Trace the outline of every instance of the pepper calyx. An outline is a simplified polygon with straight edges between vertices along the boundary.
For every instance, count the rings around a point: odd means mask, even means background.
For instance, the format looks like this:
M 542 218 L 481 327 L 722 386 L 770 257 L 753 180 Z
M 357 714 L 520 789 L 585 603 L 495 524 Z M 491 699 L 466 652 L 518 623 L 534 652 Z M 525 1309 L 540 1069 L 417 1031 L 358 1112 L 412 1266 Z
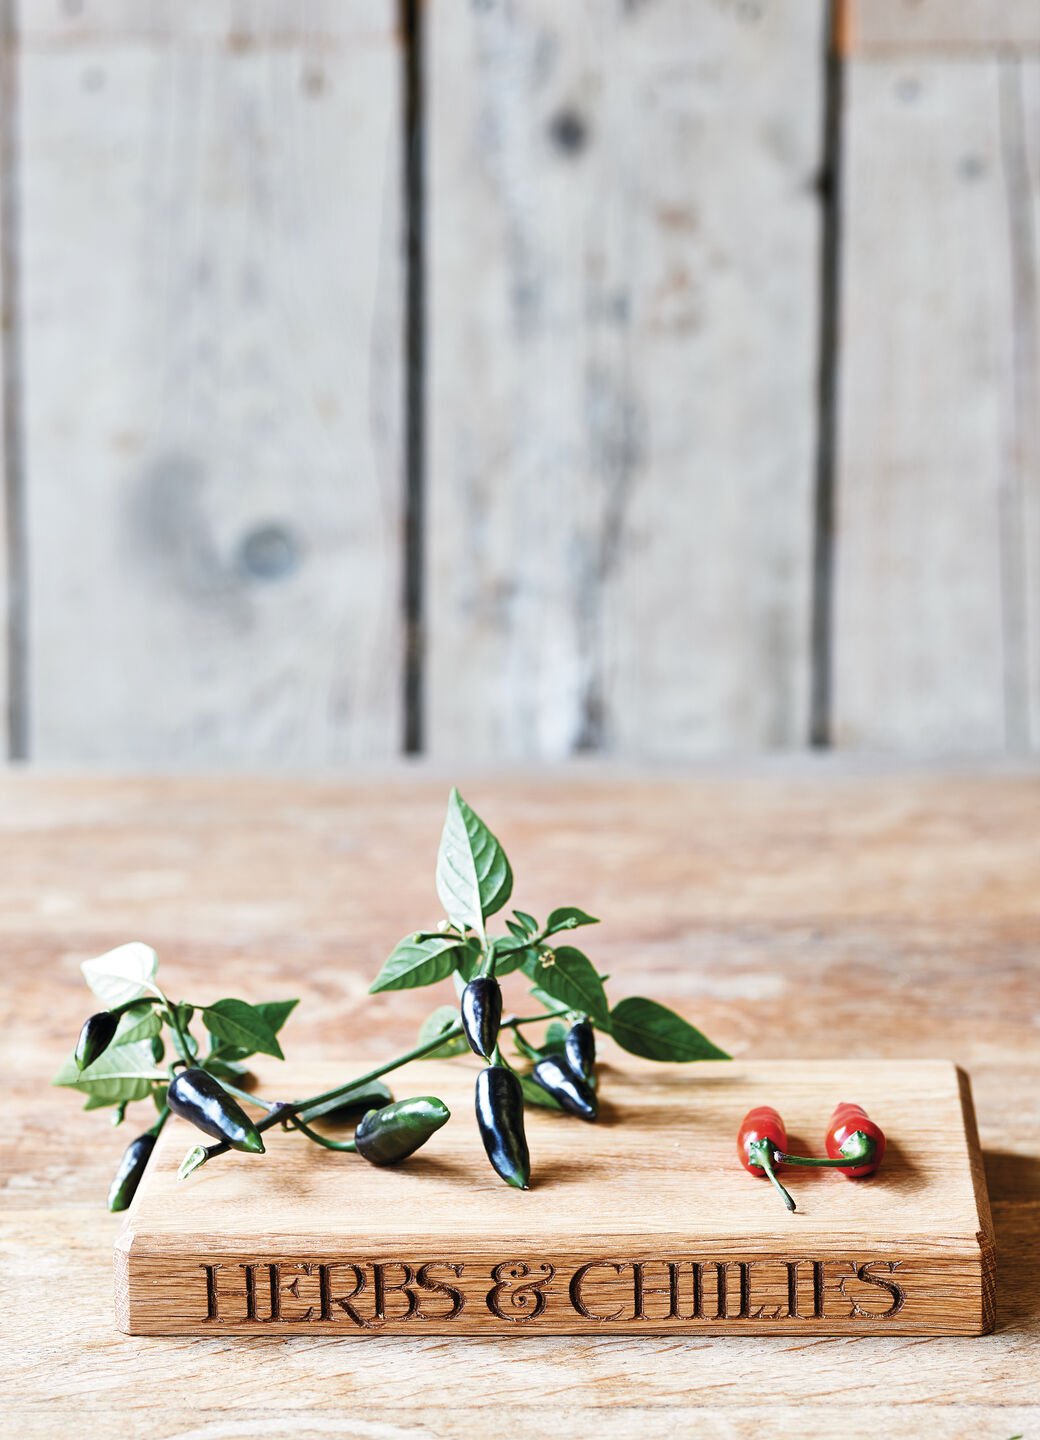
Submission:
M 857 1130 L 846 1138 L 839 1148 L 841 1154 L 849 1164 L 861 1165 L 870 1163 L 873 1159 L 877 1149 L 876 1141 L 872 1137 L 862 1130 Z

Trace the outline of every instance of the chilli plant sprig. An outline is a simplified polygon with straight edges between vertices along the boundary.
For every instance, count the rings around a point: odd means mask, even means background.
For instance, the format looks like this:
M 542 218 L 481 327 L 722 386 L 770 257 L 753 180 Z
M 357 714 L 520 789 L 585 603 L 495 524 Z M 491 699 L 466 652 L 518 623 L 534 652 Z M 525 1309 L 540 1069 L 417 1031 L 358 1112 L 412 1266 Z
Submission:
M 204 1005 L 171 1000 L 156 981 L 158 956 L 149 946 L 133 941 L 82 965 L 86 982 L 105 1007 L 85 1020 L 73 1055 L 53 1081 L 86 1094 L 86 1110 L 112 1106 L 117 1126 L 131 1103 L 150 1100 L 158 1118 L 127 1147 L 109 1192 L 109 1209 L 122 1211 L 130 1202 L 171 1113 L 190 1122 L 213 1142 L 190 1149 L 180 1167 L 181 1178 L 229 1150 L 262 1155 L 265 1133 L 277 1127 L 326 1150 L 353 1153 L 376 1165 L 394 1164 L 413 1153 L 451 1118 L 446 1105 L 432 1094 L 395 1101 L 381 1077 L 415 1060 L 474 1052 L 484 1063 L 475 1080 L 475 1117 L 490 1164 L 506 1183 L 527 1190 L 532 1175 L 523 1115 L 528 1104 L 595 1122 L 599 1104 L 595 1068 L 597 1030 L 631 1053 L 658 1061 L 685 1062 L 729 1057 L 682 1017 L 651 999 L 631 997 L 610 1005 L 603 976 L 584 952 L 566 941 L 571 932 L 600 922 L 575 905 L 553 909 L 545 921 L 514 908 L 502 934 L 490 935 L 487 921 L 504 910 L 513 893 L 513 870 L 499 841 L 454 788 L 449 799 L 437 862 L 435 886 L 446 916 L 436 929 L 411 932 L 395 946 L 369 990 L 375 994 L 453 981 L 457 1003 L 439 1005 L 422 1025 L 416 1046 L 320 1094 L 290 1101 L 270 1100 L 245 1088 L 250 1078 L 245 1062 L 258 1053 L 283 1060 L 279 1034 L 298 1002 L 294 999 L 254 1004 L 232 997 Z M 501 981 L 512 973 L 528 981 L 532 1013 L 504 1015 Z M 356 1121 L 353 1138 L 339 1139 L 316 1127 Z M 506 1036 L 512 1038 L 512 1055 L 502 1049 Z

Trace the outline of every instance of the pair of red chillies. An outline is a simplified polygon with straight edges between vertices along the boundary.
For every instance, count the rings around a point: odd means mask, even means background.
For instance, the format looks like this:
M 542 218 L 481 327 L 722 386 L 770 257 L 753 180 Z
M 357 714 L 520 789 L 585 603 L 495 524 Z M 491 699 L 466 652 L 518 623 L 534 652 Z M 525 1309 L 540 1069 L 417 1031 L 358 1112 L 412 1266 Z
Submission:
M 787 1150 L 787 1134 L 782 1118 L 774 1108 L 767 1106 L 755 1107 L 745 1116 L 738 1133 L 738 1153 L 745 1168 L 758 1178 L 768 1178 L 778 1191 L 790 1211 L 796 1210 L 795 1201 L 779 1180 L 776 1170 L 783 1165 L 836 1169 L 851 1180 L 870 1176 L 878 1169 L 884 1156 L 886 1143 L 883 1131 L 858 1104 L 841 1101 L 833 1113 L 825 1140 L 828 1159 L 790 1155 Z

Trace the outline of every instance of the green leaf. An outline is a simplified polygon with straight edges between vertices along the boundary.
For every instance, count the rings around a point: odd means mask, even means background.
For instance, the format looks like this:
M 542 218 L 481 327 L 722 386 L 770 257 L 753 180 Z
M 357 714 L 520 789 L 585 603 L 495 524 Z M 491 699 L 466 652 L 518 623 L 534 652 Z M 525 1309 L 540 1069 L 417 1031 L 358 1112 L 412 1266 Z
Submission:
M 122 1104 L 123 1102 L 117 1099 L 111 1099 L 104 1096 L 88 1095 L 83 1106 L 83 1111 L 88 1111 Z
M 386 961 L 376 979 L 369 988 L 370 993 L 419 987 L 437 982 L 448 977 L 456 967 L 460 943 L 458 937 L 445 935 L 432 939 L 415 940 L 413 933 L 400 941 Z
M 143 1041 L 125 1045 L 110 1046 L 92 1065 L 81 1071 L 72 1057 L 63 1065 L 51 1083 L 57 1086 L 65 1086 L 108 1103 L 145 1099 L 149 1093 L 153 1082 L 168 1078 L 152 1063 L 150 1042 Z
M 522 941 L 509 937 L 499 937 L 491 942 L 495 957 L 495 975 L 501 978 L 521 968 L 527 955 L 537 959 L 537 954 L 527 943 L 526 938 Z M 479 951 L 476 958 L 480 959 Z
M 483 956 L 479 941 L 474 937 L 469 937 L 455 952 L 454 963 L 457 974 L 462 980 L 464 985 L 476 975 L 483 962 Z
M 528 1075 L 520 1075 L 519 1079 L 524 1098 L 526 1102 L 541 1108 L 551 1109 L 560 1112 L 562 1108 L 557 1101 Z
M 621 1001 L 611 1012 L 608 1029 L 618 1044 L 631 1053 L 654 1060 L 681 1063 L 707 1060 L 725 1060 L 731 1057 L 675 1012 L 656 1002 L 642 997 L 632 997 Z
M 511 920 L 507 919 L 505 923 L 510 933 L 522 946 L 526 946 L 530 937 L 530 932 L 523 926 Z
M 532 986 L 529 992 L 532 998 L 549 1011 L 555 1011 L 559 1010 L 561 1006 L 561 1002 L 552 995 L 538 986 Z
M 319 1118 L 327 1118 L 332 1123 L 348 1123 L 351 1119 L 355 1121 L 369 1109 L 382 1107 L 393 1102 L 394 1097 L 389 1088 L 380 1079 L 363 1083 L 300 1112 L 300 1119 L 307 1123 Z
M 154 1007 L 149 1004 L 129 1010 L 121 1017 L 112 1045 L 133 1043 L 140 1040 L 149 1040 L 161 1034 L 162 1022 Z
M 444 1005 L 436 1008 L 424 1021 L 420 1029 L 418 1039 L 420 1044 L 428 1043 L 454 1026 L 460 1020 L 460 1013 L 454 1006 Z M 423 1058 L 448 1058 L 465 1052 L 470 1048 L 464 1034 L 458 1034 Z
M 597 917 L 592 916 L 577 907 L 569 906 L 555 909 L 551 912 L 546 923 L 545 934 L 550 935 L 566 930 L 570 930 L 583 926 L 601 923 Z
M 551 955 L 541 956 L 535 970 L 537 985 L 556 1000 L 576 1011 L 584 1012 L 605 1028 L 609 1025 L 610 1012 L 602 982 L 595 968 L 584 953 L 572 946 L 559 946 Z
M 565 1055 L 568 1028 L 558 1020 L 553 1020 L 548 1024 L 540 1050 L 543 1055 Z
M 528 936 L 532 936 L 537 933 L 539 927 L 536 919 L 529 913 L 514 909 L 513 913 L 516 920 L 524 930 Z
M 263 1017 L 272 1033 L 278 1034 L 299 1002 L 298 998 L 271 1002 L 260 1002 L 254 1007 Z
M 513 881 L 511 868 L 501 844 L 462 798 L 457 789 L 453 788 L 450 795 L 437 863 L 436 882 L 438 895 L 450 920 L 460 928 L 471 927 L 483 937 L 485 919 L 503 907 L 511 896 Z
M 148 983 L 154 979 L 158 964 L 158 957 L 154 949 L 140 942 L 131 942 L 115 948 L 95 958 L 82 962 L 81 969 L 87 984 L 108 1009 L 116 1008 L 146 991 Z
M 230 1081 L 238 1085 L 249 1073 L 248 1067 L 239 1061 L 225 1058 L 221 1053 L 208 1055 L 204 1063 L 204 1068 L 218 1079 Z
M 203 1020 L 208 1030 L 224 1043 L 246 1049 L 250 1053 L 260 1052 L 282 1060 L 284 1056 L 274 1031 L 258 1008 L 240 999 L 227 997 L 203 1009 Z

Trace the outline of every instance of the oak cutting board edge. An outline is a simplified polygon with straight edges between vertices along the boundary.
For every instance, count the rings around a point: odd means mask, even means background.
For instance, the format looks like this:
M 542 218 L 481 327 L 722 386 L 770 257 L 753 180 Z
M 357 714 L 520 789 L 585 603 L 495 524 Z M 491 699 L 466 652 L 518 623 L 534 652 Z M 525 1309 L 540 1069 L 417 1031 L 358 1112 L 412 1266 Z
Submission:
M 884 1333 L 977 1334 L 993 1327 L 995 1280 L 993 1234 L 968 1077 L 950 1061 L 721 1062 L 688 1067 L 618 1063 L 610 1051 L 603 1069 L 604 1124 L 592 1126 L 541 1111 L 528 1113 L 536 1185 L 526 1194 L 503 1187 L 486 1167 L 470 1109 L 474 1066 L 458 1061 L 417 1063 L 393 1077 L 394 1094 L 438 1093 L 453 1110 L 453 1121 L 407 1164 L 387 1170 L 308 1146 L 297 1136 L 273 1133 L 266 1157 L 227 1155 L 178 1183 L 176 1166 L 197 1135 L 180 1120 L 167 1126 L 116 1245 L 116 1324 L 130 1333 L 249 1333 L 273 1326 L 295 1334 L 293 1308 L 315 1313 L 335 1333 L 352 1333 L 354 1307 L 335 1294 L 330 1274 L 356 1273 L 381 1329 L 408 1333 L 391 1280 L 428 1264 L 443 1282 L 455 1264 L 465 1271 L 466 1313 L 458 1319 L 438 1313 L 424 1291 L 419 1308 L 426 1333 L 479 1334 L 508 1322 L 508 1332 L 605 1330 L 631 1300 L 614 1303 L 633 1275 L 647 1287 L 646 1311 L 693 1302 L 661 1300 L 660 1276 L 679 1266 L 681 1284 L 731 1285 L 717 1315 L 678 1316 L 700 1333 L 764 1333 L 757 1319 L 774 1311 L 779 1267 L 795 1265 L 793 1313 L 771 1327 L 818 1334 L 868 1330 Z M 735 1137 L 741 1115 L 753 1103 L 777 1103 L 798 1143 L 818 1150 L 833 1104 L 860 1099 L 892 1138 L 882 1173 L 865 1183 L 818 1171 L 786 1172 L 800 1209 L 789 1216 L 769 1186 L 746 1174 L 737 1163 Z M 487 1314 L 497 1266 L 553 1274 L 546 1313 Z M 342 1065 L 263 1084 L 272 1093 L 313 1093 L 351 1071 Z M 886 1324 L 868 1311 L 880 1292 L 877 1279 L 897 1272 L 910 1296 Z M 848 1290 L 865 1309 L 852 1325 L 838 1313 Z M 668 1316 L 646 1313 L 633 1331 L 668 1331 Z M 265 1317 L 258 1297 L 281 1287 L 288 1287 Z M 321 1298 L 304 1308 L 320 1272 Z M 235 1314 L 245 1284 L 248 1314 Z M 593 1266 L 588 1289 L 578 1274 Z M 579 1307 L 592 1294 L 587 1318 Z

